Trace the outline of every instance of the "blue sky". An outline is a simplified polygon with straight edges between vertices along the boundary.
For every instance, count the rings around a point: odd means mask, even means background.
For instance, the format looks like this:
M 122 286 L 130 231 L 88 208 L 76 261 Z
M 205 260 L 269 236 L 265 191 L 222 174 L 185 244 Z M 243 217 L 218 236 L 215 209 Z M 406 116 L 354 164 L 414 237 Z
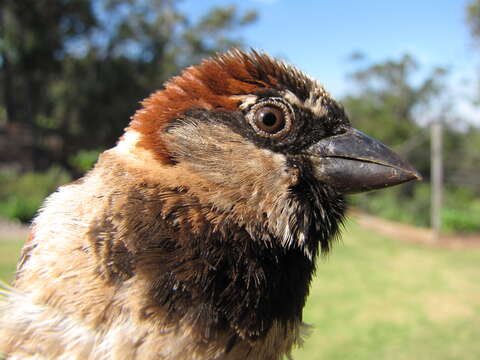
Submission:
M 348 59 L 353 52 L 360 51 L 373 61 L 380 61 L 390 58 L 397 58 L 407 52 L 413 55 L 425 71 L 435 66 L 447 67 L 450 71 L 449 82 L 457 99 L 455 111 L 475 122 L 480 124 L 480 111 L 469 103 L 476 90 L 477 73 L 480 68 L 480 46 L 475 48 L 465 21 L 466 0 L 341 0 L 298 1 L 286 0 L 244 0 L 233 2 L 241 9 L 257 9 L 259 13 L 259 21 L 241 31 L 241 35 L 249 46 L 265 50 L 269 53 L 286 59 L 322 82 L 333 95 L 340 97 L 353 88 L 346 75 L 353 69 Z M 211 6 L 229 4 L 233 1 L 207 0 L 185 0 L 181 7 L 191 14 L 201 14 Z

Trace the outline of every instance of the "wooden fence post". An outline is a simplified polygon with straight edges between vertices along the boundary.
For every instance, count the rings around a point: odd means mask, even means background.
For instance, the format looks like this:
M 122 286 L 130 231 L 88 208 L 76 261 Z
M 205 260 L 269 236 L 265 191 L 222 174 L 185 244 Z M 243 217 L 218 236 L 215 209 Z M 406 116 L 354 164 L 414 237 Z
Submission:
M 442 149 L 442 135 L 443 127 L 442 120 L 440 119 L 432 122 L 431 127 L 431 227 L 432 227 L 435 241 L 439 239 L 441 230 L 441 218 L 443 183 L 443 172 Z

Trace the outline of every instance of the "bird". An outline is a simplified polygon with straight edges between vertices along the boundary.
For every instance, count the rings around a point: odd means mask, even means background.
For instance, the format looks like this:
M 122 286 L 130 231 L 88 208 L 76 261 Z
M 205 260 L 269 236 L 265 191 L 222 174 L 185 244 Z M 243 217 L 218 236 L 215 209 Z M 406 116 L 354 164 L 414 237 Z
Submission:
M 144 100 L 115 146 L 103 152 L 92 170 L 75 182 L 62 186 L 46 200 L 31 226 L 31 233 L 22 250 L 14 285 L 5 291 L 0 307 L 0 352 L 8 359 L 85 359 L 276 360 L 290 355 L 293 348 L 301 345 L 308 330 L 302 316 L 318 257 L 328 252 L 340 232 L 345 217 L 346 195 L 400 184 L 420 177 L 415 169 L 386 146 L 353 127 L 342 105 L 333 98 L 320 83 L 294 66 L 260 51 L 234 49 L 216 55 L 186 69 Z

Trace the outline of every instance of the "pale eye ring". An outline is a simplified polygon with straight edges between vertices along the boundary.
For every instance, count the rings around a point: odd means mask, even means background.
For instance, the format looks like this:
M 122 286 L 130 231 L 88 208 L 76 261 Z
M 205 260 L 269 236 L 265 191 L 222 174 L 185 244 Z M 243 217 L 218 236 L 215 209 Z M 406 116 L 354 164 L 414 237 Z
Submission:
M 280 138 L 286 135 L 290 131 L 292 123 L 292 113 L 293 113 L 285 103 L 281 101 L 273 99 L 270 99 L 256 104 L 252 107 L 247 115 L 247 119 L 249 123 L 258 134 L 264 137 L 273 138 Z

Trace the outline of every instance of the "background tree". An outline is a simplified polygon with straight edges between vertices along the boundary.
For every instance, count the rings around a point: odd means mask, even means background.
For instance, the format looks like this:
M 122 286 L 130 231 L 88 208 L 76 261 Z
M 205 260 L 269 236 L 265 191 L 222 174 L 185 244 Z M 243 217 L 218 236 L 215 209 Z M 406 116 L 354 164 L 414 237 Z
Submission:
M 234 6 L 215 7 L 194 22 L 179 10 L 176 0 L 103 0 L 95 1 L 73 0 L 4 0 L 0 6 L 1 56 L 0 80 L 3 84 L 0 105 L 3 109 L 0 123 L 1 149 L 0 162 L 15 161 L 22 169 L 43 170 L 56 163 L 77 175 L 71 159 L 83 149 L 101 149 L 112 146 L 138 105 L 138 101 L 160 87 L 164 81 L 184 67 L 218 51 L 241 45 L 240 39 L 233 36 L 235 30 L 254 21 L 256 17 L 255 12 L 239 13 Z
M 480 0 L 471 0 L 466 7 L 466 14 L 467 24 L 469 25 L 472 37 L 478 41 L 480 38 Z
M 44 0 L 36 1 L 28 0 L 24 1 L 6 0 L 0 5 L 1 56 L 0 67 L 1 98 L 0 105 L 3 109 L 0 123 L 3 136 L 1 140 L 0 160 L 7 161 L 13 159 L 24 168 L 36 168 L 49 165 L 43 162 L 48 135 L 54 134 L 61 129 L 51 115 L 55 107 L 55 99 L 50 94 L 53 84 L 62 72 L 63 60 L 67 54 L 66 46 L 69 42 L 86 34 L 96 25 L 96 20 L 88 3 L 83 1 L 52 1 Z
M 419 76 L 419 65 L 412 55 L 407 54 L 396 60 L 389 60 L 378 63 L 370 63 L 365 59 L 356 55 L 354 61 L 357 68 L 349 77 L 354 83 L 353 91 L 342 100 L 356 126 L 375 137 L 392 146 L 403 156 L 410 159 L 415 167 L 428 179 L 429 173 L 428 132 L 424 125 L 431 119 L 432 105 L 445 90 L 444 81 L 446 74 L 445 69 L 439 68 L 432 69 L 424 78 Z
M 430 154 L 429 123 L 439 118 L 445 123 L 444 132 L 444 164 L 446 191 L 446 208 L 443 214 L 446 229 L 469 230 L 480 230 L 480 224 L 470 213 L 475 209 L 480 208 L 480 202 L 474 198 L 480 193 L 478 174 L 473 164 L 478 163 L 478 152 L 472 149 L 480 145 L 477 141 L 480 131 L 472 125 L 466 127 L 457 126 L 461 122 L 449 110 L 449 90 L 446 84 L 447 71 L 438 67 L 426 72 L 422 70 L 412 55 L 405 55 L 397 59 L 373 63 L 360 54 L 356 54 L 352 58 L 355 68 L 348 78 L 354 83 L 351 92 L 342 101 L 356 127 L 392 146 L 418 169 L 426 180 L 421 184 L 407 184 L 399 187 L 358 196 L 352 200 L 359 206 L 373 213 L 399 221 L 403 221 L 425 226 L 429 225 L 430 188 L 428 183 L 430 179 Z
M 113 146 L 132 115 L 139 106 L 138 102 L 153 91 L 161 87 L 165 80 L 186 66 L 198 62 L 204 57 L 234 46 L 242 46 L 239 30 L 257 19 L 255 11 L 239 12 L 233 5 L 211 8 L 194 21 L 180 9 L 176 0 L 2 0 L 0 4 L 0 215 L 16 218 L 26 221 L 32 217 L 43 198 L 59 184 L 79 176 L 91 167 L 101 150 Z

